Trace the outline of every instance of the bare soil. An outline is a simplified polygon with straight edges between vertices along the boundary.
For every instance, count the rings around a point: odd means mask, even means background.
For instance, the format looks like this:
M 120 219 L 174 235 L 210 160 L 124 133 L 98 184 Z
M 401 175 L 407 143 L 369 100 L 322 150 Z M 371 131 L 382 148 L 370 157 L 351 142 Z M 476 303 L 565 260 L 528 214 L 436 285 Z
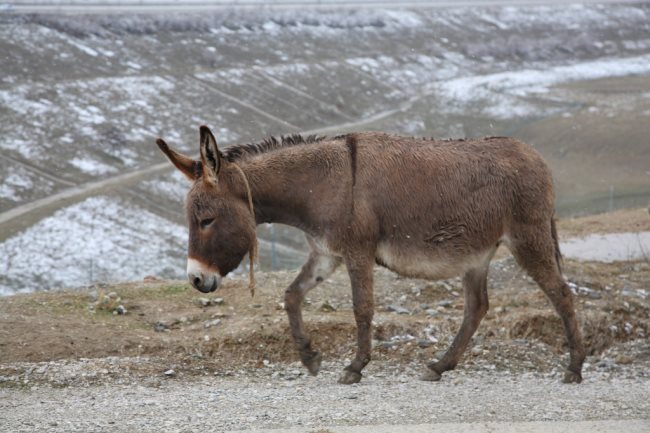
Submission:
M 273 369 L 278 375 L 299 369 L 282 303 L 283 292 L 297 272 L 285 271 L 258 274 L 258 291 L 252 299 L 244 277 L 227 278 L 219 291 L 206 297 L 181 281 L 163 281 L 151 278 L 138 282 L 104 285 L 74 290 L 17 295 L 0 299 L 0 386 L 23 386 L 42 383 L 60 386 L 113 382 L 137 378 L 156 384 L 171 367 L 174 376 L 227 375 Z M 590 369 L 613 369 L 646 376 L 650 366 L 650 262 L 582 263 L 567 260 L 564 265 L 565 274 L 575 289 L 577 309 L 589 352 L 586 376 Z M 464 369 L 485 368 L 510 372 L 558 373 L 565 366 L 567 350 L 560 321 L 543 294 L 504 251 L 493 264 L 490 274 L 490 311 L 482 323 L 460 367 Z M 461 322 L 463 307 L 462 288 L 458 279 L 436 282 L 406 279 L 380 268 L 375 273 L 376 314 L 374 321 L 373 369 L 419 368 L 446 348 Z M 343 362 L 354 355 L 356 337 L 348 278 L 342 268 L 310 294 L 304 305 L 305 320 L 315 347 L 322 351 L 325 361 Z M 560 221 L 561 236 L 623 230 L 648 230 L 650 223 L 648 211 L 640 209 Z M 81 370 L 68 374 L 57 368 L 71 360 L 83 361 Z M 113 312 L 118 305 L 126 307 L 126 315 Z

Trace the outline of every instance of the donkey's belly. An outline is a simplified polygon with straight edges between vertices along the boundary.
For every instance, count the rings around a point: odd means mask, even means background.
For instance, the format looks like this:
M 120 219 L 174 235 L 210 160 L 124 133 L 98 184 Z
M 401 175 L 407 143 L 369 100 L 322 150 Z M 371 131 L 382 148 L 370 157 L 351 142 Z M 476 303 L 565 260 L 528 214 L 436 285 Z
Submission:
M 399 274 L 407 277 L 429 279 L 434 280 L 451 278 L 462 274 L 469 269 L 485 266 L 492 252 L 487 251 L 465 256 L 452 256 L 434 251 L 410 250 L 386 243 L 380 243 L 376 252 L 376 259 L 377 263 Z

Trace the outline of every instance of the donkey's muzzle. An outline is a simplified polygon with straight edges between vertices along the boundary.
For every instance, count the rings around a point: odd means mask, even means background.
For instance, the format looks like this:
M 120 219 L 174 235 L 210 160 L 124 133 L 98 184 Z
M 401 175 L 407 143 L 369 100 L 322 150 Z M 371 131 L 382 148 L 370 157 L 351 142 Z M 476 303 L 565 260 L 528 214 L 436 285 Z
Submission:
M 206 279 L 199 276 L 189 276 L 190 280 L 193 286 L 198 290 L 204 293 L 208 293 L 213 292 L 218 288 L 218 279 L 213 277 Z
M 192 286 L 203 293 L 207 293 L 214 292 L 218 287 L 221 279 L 218 274 L 209 270 L 200 262 L 194 259 L 188 259 L 187 273 L 188 279 Z

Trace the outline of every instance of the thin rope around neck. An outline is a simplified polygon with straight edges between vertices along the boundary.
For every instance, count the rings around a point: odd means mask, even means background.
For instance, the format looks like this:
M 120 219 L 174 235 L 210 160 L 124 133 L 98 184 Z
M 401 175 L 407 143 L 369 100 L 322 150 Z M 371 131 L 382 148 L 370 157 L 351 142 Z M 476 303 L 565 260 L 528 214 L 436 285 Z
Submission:
M 254 297 L 256 285 L 254 273 L 254 265 L 256 257 L 257 257 L 258 245 L 255 227 L 254 227 L 253 236 L 253 243 L 249 251 L 249 287 L 252 297 Z M 253 225 L 255 226 L 255 215 L 251 189 L 247 177 L 242 169 L 236 163 L 232 163 L 242 177 L 246 188 L 249 207 L 253 221 Z

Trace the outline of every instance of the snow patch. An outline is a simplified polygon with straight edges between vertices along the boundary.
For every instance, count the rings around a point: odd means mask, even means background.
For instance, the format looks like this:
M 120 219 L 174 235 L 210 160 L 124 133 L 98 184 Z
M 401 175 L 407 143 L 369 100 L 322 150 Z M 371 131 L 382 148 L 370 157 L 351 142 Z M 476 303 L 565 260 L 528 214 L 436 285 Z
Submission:
M 90 198 L 82 202 L 58 211 L 26 230 L 0 243 L 0 295 L 7 295 L 17 292 L 44 290 L 62 286 L 70 287 L 90 284 L 100 281 L 124 281 L 140 279 L 147 275 L 155 275 L 172 278 L 183 278 L 187 235 L 185 228 L 150 212 L 121 200 L 103 196 Z
M 610 263 L 616 261 L 624 261 L 646 259 L 650 258 L 650 232 L 638 232 L 632 233 L 593 234 L 582 238 L 570 239 L 562 243 L 560 248 L 564 256 L 583 261 L 597 261 Z
M 103 175 L 117 172 L 116 168 L 98 161 L 92 159 L 88 157 L 77 157 L 70 160 L 70 164 L 74 166 L 83 172 L 88 174 L 95 175 Z
M 143 182 L 143 186 L 153 192 L 170 198 L 180 203 L 184 201 L 190 186 L 190 183 L 180 171 L 175 170 L 172 175 L 167 175 L 163 178 L 159 177 L 158 179 Z
M 524 98 L 547 92 L 549 86 L 580 80 L 585 80 L 650 73 L 650 55 L 625 58 L 613 58 L 552 67 L 545 69 L 529 69 L 466 77 L 439 82 L 433 85 L 437 95 L 446 98 L 449 110 L 464 114 L 469 110 L 478 110 L 491 117 L 501 119 L 543 114 L 538 106 L 526 102 Z
M 13 168 L 9 168 L 10 172 L 8 176 L 5 177 L 0 187 L 0 198 L 3 198 L 14 201 L 18 201 L 21 199 L 20 192 L 33 188 L 33 181 L 23 173 L 15 171 Z

